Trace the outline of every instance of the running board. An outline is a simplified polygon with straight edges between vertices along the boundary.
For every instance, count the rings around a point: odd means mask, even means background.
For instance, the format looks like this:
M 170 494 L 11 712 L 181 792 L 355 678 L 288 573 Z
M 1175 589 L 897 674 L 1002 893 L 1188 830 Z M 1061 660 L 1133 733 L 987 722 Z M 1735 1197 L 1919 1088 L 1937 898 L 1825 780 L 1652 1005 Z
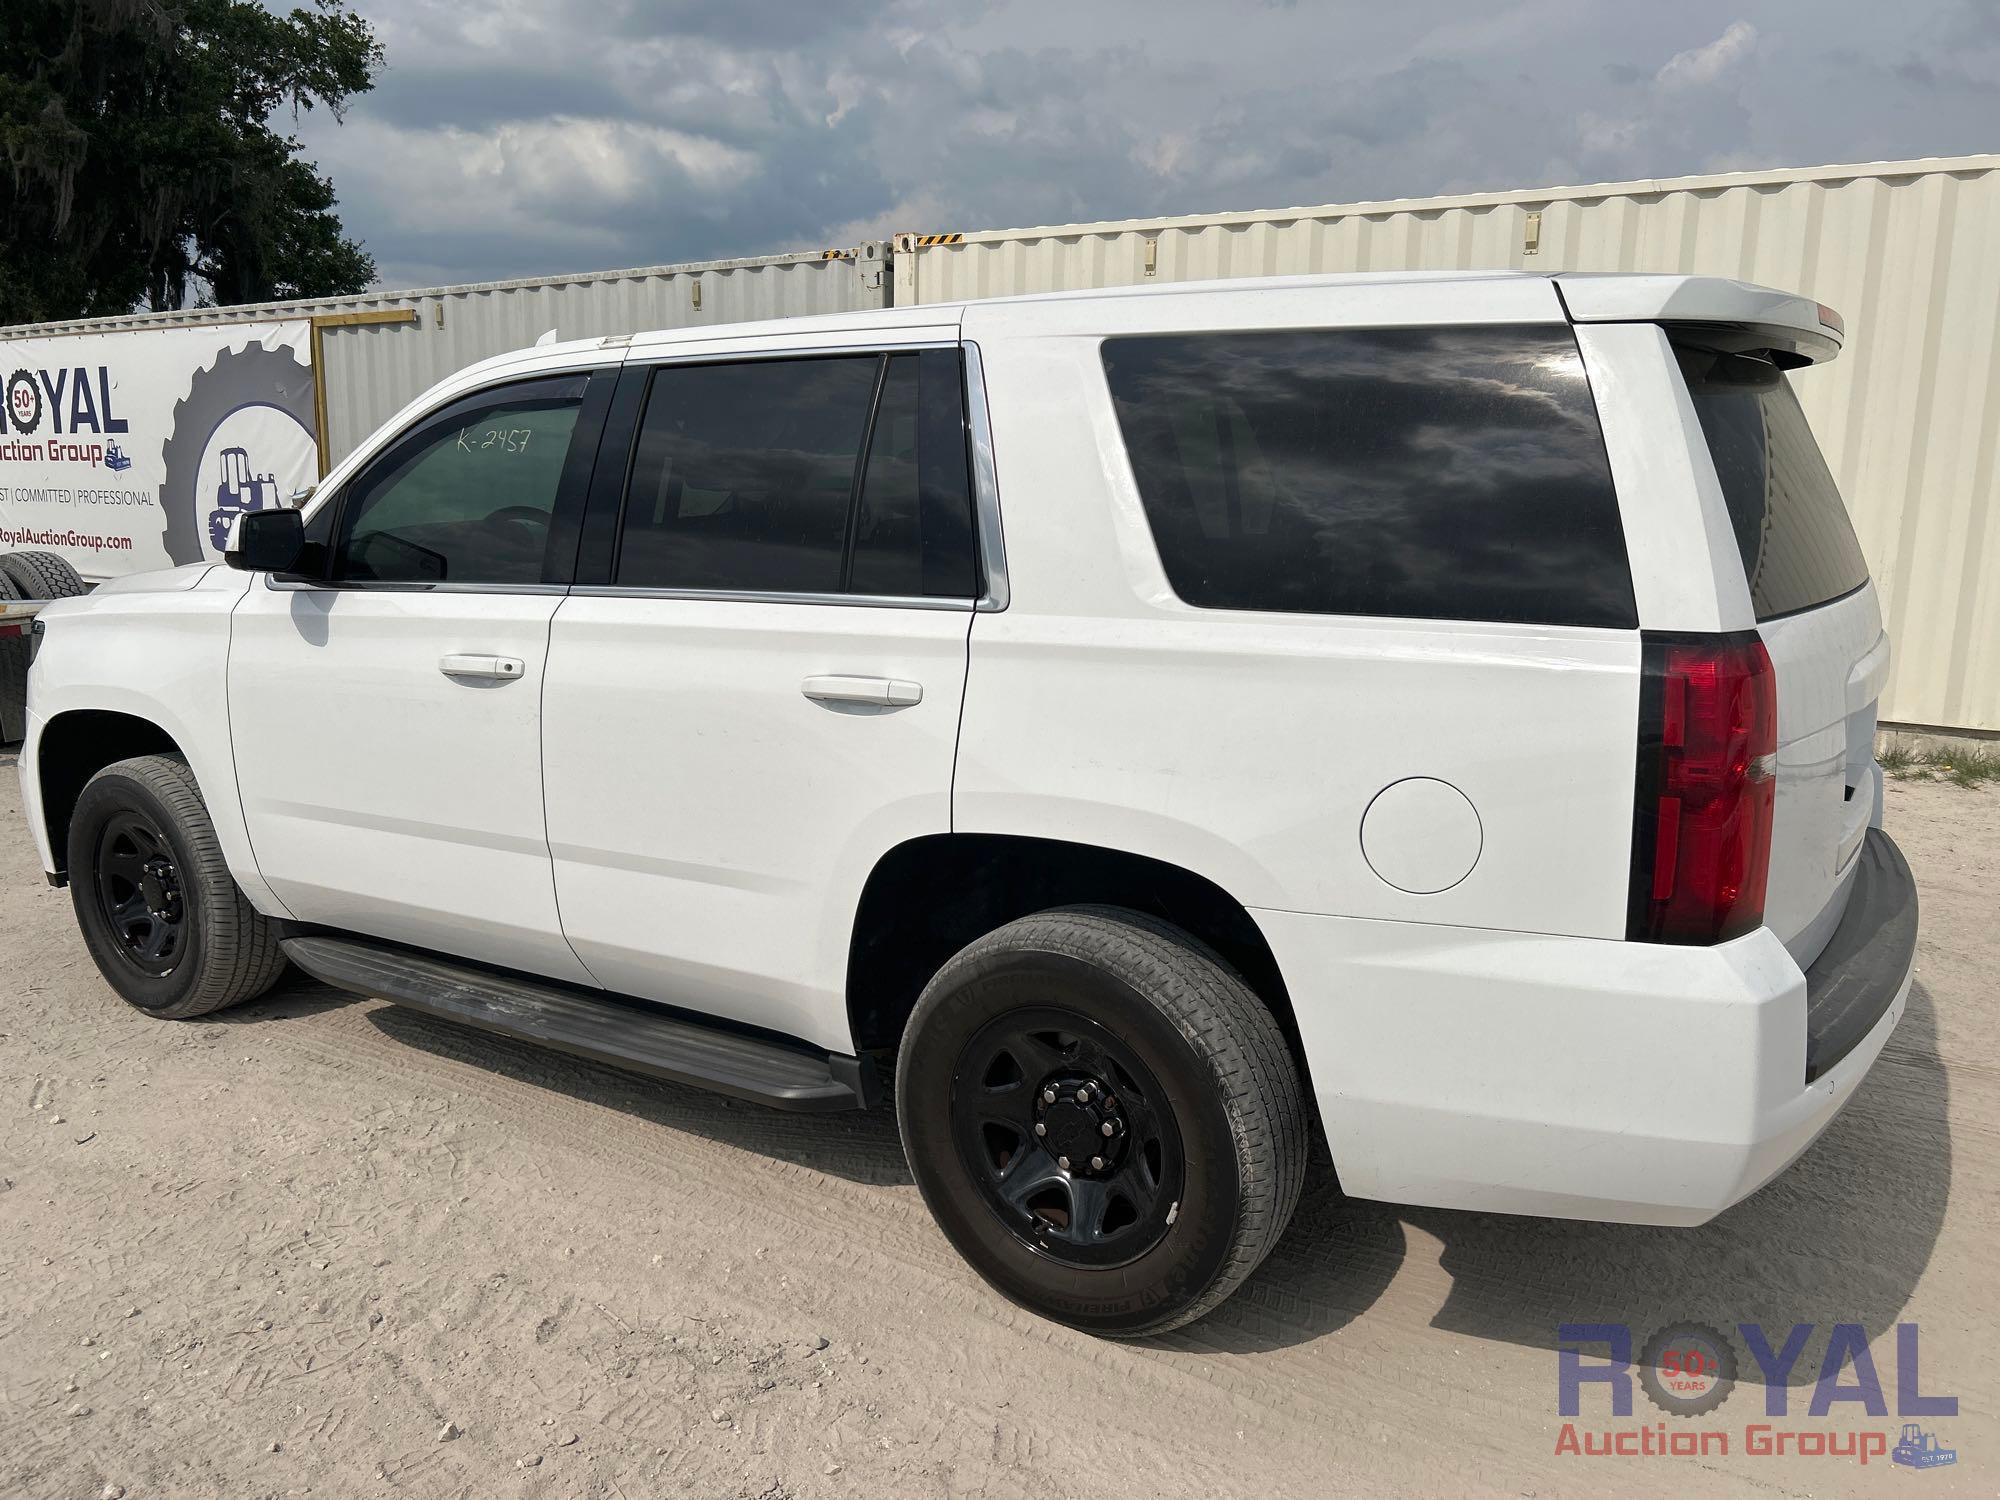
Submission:
M 297 967 L 327 984 L 625 1069 L 792 1111 L 829 1111 L 868 1107 L 878 1095 L 870 1063 L 711 1026 L 634 1001 L 492 971 L 363 939 L 313 935 L 282 938 L 281 950 Z

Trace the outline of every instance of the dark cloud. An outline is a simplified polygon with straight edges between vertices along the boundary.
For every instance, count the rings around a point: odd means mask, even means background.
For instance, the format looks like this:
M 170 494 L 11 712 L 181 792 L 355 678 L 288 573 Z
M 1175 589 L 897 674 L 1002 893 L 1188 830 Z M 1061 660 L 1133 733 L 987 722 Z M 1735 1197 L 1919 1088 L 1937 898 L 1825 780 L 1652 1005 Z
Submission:
M 474 279 L 806 248 L 901 229 L 966 229 L 1252 208 L 1991 149 L 2000 127 L 2000 9 L 1978 0 L 1897 9 L 1862 0 L 1694 0 L 1666 7 L 1605 6 L 1590 0 L 1413 0 L 1395 8 L 1286 3 L 1243 8 L 1160 0 L 828 0 L 783 8 L 737 0 L 597 4 L 589 0 L 357 0 L 384 38 L 390 70 L 340 127 L 315 115 L 299 126 L 391 284 Z
M 467 130 L 477 130 L 508 121 L 556 116 L 589 117 L 601 114 L 607 98 L 602 80 L 520 64 L 491 66 L 473 70 L 436 65 L 420 60 L 397 64 L 382 87 L 364 98 L 358 108 L 368 117 L 396 127 L 421 131 L 446 123 Z

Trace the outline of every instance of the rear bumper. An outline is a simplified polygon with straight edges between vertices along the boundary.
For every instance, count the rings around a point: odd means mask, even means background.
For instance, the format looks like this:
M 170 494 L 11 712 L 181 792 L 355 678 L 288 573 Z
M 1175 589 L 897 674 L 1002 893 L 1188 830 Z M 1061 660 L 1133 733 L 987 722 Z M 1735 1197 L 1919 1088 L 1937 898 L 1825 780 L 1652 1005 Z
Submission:
M 1287 981 L 1334 1160 L 1349 1193 L 1403 1203 L 1571 1218 L 1686 1225 L 1702 1223 L 1772 1179 L 1812 1143 L 1850 1098 L 1902 1015 L 1912 977 L 1916 903 L 1906 864 L 1885 835 L 1870 833 L 1867 892 L 1858 883 L 1847 916 L 1808 976 L 1768 929 L 1704 949 L 1255 911 Z
M 1868 1036 L 1897 997 L 1913 967 L 1918 921 L 1918 904 L 1914 878 L 1900 850 L 1883 830 L 1871 828 L 1866 835 L 1842 920 L 1818 958 L 1806 971 L 1807 1013 L 1806 1081 L 1810 1083 L 1832 1070 Z

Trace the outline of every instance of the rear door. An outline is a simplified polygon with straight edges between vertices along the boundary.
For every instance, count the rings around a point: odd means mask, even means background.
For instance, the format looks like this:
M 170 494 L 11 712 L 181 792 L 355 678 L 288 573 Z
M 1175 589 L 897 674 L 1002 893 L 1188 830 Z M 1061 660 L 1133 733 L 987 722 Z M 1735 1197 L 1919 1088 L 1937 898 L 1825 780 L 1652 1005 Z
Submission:
M 306 577 L 255 580 L 234 613 L 228 673 L 230 724 L 245 819 L 260 872 L 296 918 L 576 982 L 590 981 L 560 933 L 543 818 L 540 713 L 549 628 L 575 557 L 575 525 L 615 372 L 577 372 L 502 383 L 461 399 L 420 422 L 354 475 L 312 520 L 322 552 Z
M 604 986 L 849 1050 L 845 984 L 852 925 L 863 887 L 881 854 L 905 840 L 949 831 L 953 761 L 976 584 L 961 355 L 955 346 L 724 357 L 653 365 L 633 353 L 608 431 L 634 426 L 630 465 L 600 463 L 577 586 L 553 618 L 543 722 L 549 836 L 565 934 Z
M 1888 671 L 1889 649 L 1866 565 L 1840 494 L 1786 376 L 1765 359 L 1681 345 L 1676 352 L 1726 503 L 1760 632 L 1778 678 L 1779 741 L 1774 830 L 1764 919 L 1802 965 L 1810 964 L 1838 924 L 1855 860 L 1871 821 L 1879 821 L 1879 782 L 1873 752 L 1877 704 Z

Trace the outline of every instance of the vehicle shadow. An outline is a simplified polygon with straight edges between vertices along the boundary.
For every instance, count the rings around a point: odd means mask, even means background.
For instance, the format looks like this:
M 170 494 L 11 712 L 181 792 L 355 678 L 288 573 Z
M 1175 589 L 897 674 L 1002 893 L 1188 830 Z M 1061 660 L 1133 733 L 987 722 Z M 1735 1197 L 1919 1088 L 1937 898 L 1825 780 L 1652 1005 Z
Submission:
M 1452 1287 L 1431 1326 L 1467 1336 L 1553 1350 L 1564 1322 L 1623 1322 L 1638 1343 L 1667 1323 L 1698 1320 L 1735 1337 L 1737 1323 L 1761 1323 L 1776 1347 L 1794 1323 L 1817 1325 L 1789 1382 L 1811 1384 L 1833 1323 L 1861 1324 L 1872 1342 L 1893 1327 L 1927 1265 L 1941 1231 L 1952 1177 L 1947 1075 L 1939 1057 L 1933 997 L 1917 983 L 1895 1036 L 1849 1106 L 1801 1159 L 1775 1181 L 1704 1226 L 1688 1229 L 1590 1223 L 1390 1206 L 1341 1197 L 1327 1162 L 1316 1162 L 1305 1200 L 1280 1246 L 1237 1295 L 1193 1329 L 1157 1342 L 1166 1347 L 1252 1351 L 1290 1346 L 1336 1331 L 1385 1288 L 1407 1251 L 1409 1229 L 1436 1237 Z M 1758 1378 L 1746 1357 L 1743 1379 Z
M 1562 1322 L 1623 1322 L 1638 1342 L 1667 1323 L 1697 1320 L 1732 1334 L 1741 1322 L 1761 1323 L 1777 1344 L 1795 1322 L 1817 1325 L 1790 1381 L 1810 1384 L 1833 1323 L 1861 1324 L 1872 1341 L 1892 1329 L 1931 1257 L 1942 1226 L 1952 1176 L 1947 1075 L 1938 1054 L 1933 999 L 1918 982 L 1896 1034 L 1850 1105 L 1803 1158 L 1771 1184 L 1708 1224 L 1691 1229 L 1605 1224 L 1402 1207 L 1344 1196 L 1323 1141 L 1316 1140 L 1304 1195 L 1286 1235 L 1241 1290 L 1195 1326 L 1149 1342 L 1167 1351 L 1256 1353 L 1300 1345 L 1337 1331 L 1370 1309 L 1402 1268 L 1413 1230 L 1442 1242 L 1439 1260 L 1452 1285 L 1430 1324 L 1443 1331 L 1552 1351 Z M 657 1125 L 804 1166 L 862 1186 L 910 1184 L 892 1109 L 796 1115 L 615 1069 L 400 1007 L 384 1005 L 366 1017 L 383 1035 L 401 1044 Z M 260 1002 L 213 1018 L 217 1022 L 279 1019 L 354 1003 L 358 998 L 295 974 Z
M 904 1186 L 911 1182 L 892 1110 L 886 1109 L 824 1113 L 793 1113 L 731 1099 L 705 1090 L 631 1073 L 391 1004 L 371 1012 L 366 1019 L 391 1040 L 525 1084 L 550 1090 L 657 1125 L 773 1157 L 866 1186 Z
M 212 1013 L 181 1025 L 244 1025 L 296 1019 L 344 1008 L 365 1001 L 363 996 L 320 983 L 297 970 L 288 968 L 285 974 L 273 988 L 255 1000 Z

